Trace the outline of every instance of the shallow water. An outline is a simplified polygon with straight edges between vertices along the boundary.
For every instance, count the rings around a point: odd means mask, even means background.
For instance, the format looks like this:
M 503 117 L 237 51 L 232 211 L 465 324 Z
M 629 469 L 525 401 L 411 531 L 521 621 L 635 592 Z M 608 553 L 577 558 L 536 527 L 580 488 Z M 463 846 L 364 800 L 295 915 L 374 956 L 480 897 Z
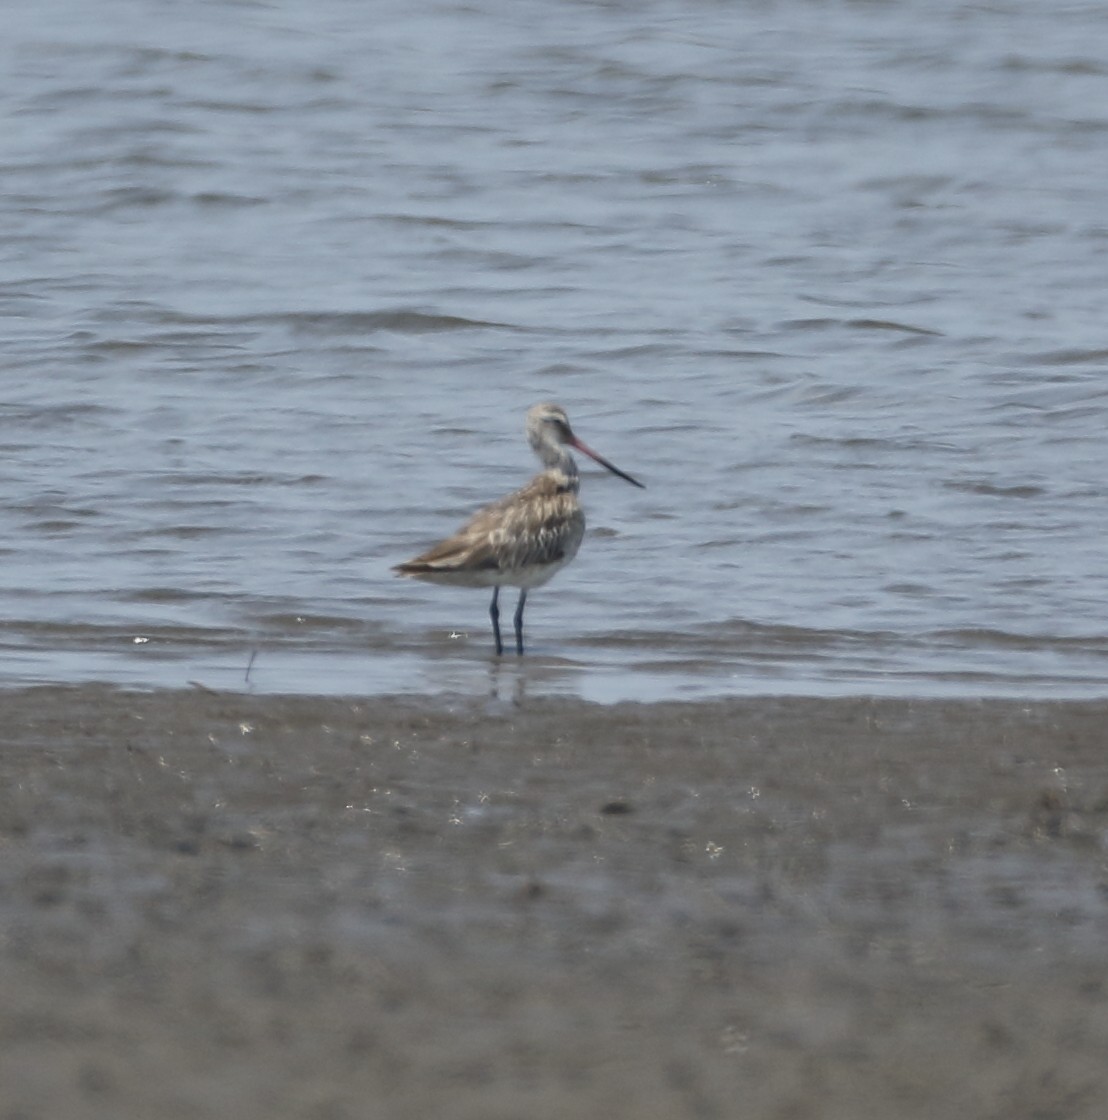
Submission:
M 362 5 L 58 2 L 30 8 L 8 27 L 0 91 L 6 111 L 0 158 L 0 315 L 3 580 L 0 586 L 0 665 L 8 682 L 90 680 L 314 692 L 567 692 L 598 700 L 759 692 L 1102 695 L 1108 690 L 1108 566 L 1104 561 L 1108 242 L 1102 178 L 1108 140 L 1108 13 L 1101 6 L 1007 3 L 692 5 L 555 2 Z M 576 563 L 530 601 L 527 664 L 490 665 L 486 595 L 395 581 L 388 569 L 453 529 L 473 507 L 522 483 L 534 467 L 520 430 L 525 407 L 547 397 L 565 404 L 582 438 L 648 485 L 644 492 L 585 468 L 590 531 Z

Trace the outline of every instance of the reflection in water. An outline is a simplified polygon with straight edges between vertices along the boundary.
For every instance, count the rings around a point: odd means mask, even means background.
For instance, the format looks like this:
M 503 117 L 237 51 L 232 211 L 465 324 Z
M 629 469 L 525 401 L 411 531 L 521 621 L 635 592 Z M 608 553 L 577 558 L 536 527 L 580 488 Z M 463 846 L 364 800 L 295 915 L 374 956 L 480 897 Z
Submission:
M 527 675 L 524 660 L 514 656 L 509 668 L 505 657 L 490 657 L 489 668 L 489 699 L 498 703 L 510 703 L 519 707 L 525 699 Z

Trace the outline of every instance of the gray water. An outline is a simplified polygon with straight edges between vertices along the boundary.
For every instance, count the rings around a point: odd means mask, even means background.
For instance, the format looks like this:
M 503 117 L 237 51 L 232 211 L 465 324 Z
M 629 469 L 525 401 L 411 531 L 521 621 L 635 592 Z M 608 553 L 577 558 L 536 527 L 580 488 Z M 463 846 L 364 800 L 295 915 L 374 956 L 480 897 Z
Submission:
M 0 673 L 8 683 L 102 679 L 129 685 L 358 693 L 526 689 L 606 699 L 764 692 L 1063 696 L 1108 694 L 1105 431 L 1108 421 L 1108 6 L 1035 0 L 773 3 L 475 0 L 471 3 L 58 0 L 7 13 L 0 74 L 0 462 Z M 486 593 L 396 581 L 388 568 L 455 529 L 473 508 L 523 483 L 536 467 L 520 431 L 525 407 L 545 398 L 565 405 L 581 437 L 647 485 L 645 492 L 584 466 L 589 533 L 575 563 L 530 599 L 528 660 L 492 663 Z

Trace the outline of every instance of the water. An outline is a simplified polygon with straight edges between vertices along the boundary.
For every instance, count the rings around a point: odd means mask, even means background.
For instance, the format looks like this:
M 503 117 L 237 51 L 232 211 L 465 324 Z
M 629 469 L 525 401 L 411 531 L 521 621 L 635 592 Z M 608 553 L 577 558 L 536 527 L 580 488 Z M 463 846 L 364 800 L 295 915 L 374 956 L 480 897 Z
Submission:
M 589 3 L 567 0 L 373 4 L 55 0 L 9 18 L 0 70 L 0 460 L 3 474 L 0 669 L 8 682 L 89 680 L 311 692 L 567 692 L 596 700 L 761 692 L 1064 696 L 1108 693 L 1106 519 L 1108 156 L 1108 8 L 1087 3 Z M 524 482 L 535 466 L 520 434 L 525 407 L 547 397 L 566 405 L 582 438 L 648 485 L 644 492 L 586 467 L 583 489 L 591 528 L 576 562 L 528 604 L 529 660 L 490 665 L 486 594 L 395 581 L 388 568 L 453 530 L 472 508 Z

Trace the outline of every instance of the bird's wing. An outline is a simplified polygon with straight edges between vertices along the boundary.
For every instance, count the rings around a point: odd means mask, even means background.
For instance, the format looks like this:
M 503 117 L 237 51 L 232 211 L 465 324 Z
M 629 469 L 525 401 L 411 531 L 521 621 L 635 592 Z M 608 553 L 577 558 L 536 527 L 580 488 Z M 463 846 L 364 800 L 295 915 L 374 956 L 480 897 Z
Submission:
M 576 551 L 584 526 L 584 520 L 573 494 L 554 476 L 543 472 L 520 490 L 479 510 L 458 532 L 396 569 L 401 575 L 432 571 L 471 570 L 510 570 L 557 562 Z

